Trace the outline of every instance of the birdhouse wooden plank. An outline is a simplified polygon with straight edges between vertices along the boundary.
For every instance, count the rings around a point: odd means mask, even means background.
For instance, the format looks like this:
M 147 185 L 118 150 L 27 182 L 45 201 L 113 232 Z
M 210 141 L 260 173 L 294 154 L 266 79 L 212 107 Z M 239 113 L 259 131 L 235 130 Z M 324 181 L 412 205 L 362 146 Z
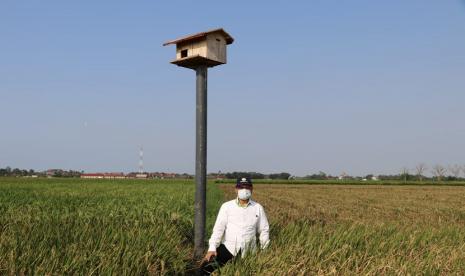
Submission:
M 193 69 L 199 66 L 204 66 L 211 67 L 223 64 L 226 64 L 227 60 L 227 50 L 226 52 L 227 45 L 232 44 L 234 40 L 227 32 L 220 28 L 184 37 L 164 43 L 163 46 L 174 44 L 176 45 L 176 59 L 171 62 L 176 65 Z

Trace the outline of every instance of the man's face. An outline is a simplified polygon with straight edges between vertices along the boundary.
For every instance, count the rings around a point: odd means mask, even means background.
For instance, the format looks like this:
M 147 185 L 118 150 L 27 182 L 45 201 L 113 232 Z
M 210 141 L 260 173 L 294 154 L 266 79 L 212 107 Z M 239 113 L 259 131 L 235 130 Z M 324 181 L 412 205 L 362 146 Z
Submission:
M 250 196 L 251 195 L 253 191 L 253 187 L 246 185 L 248 186 L 243 185 L 243 186 L 236 187 L 236 193 L 239 199 L 248 199 L 251 197 L 247 198 L 244 198 L 244 194 L 247 194 L 247 191 L 250 192 Z M 242 190 L 247 190 L 245 191 L 240 191 Z

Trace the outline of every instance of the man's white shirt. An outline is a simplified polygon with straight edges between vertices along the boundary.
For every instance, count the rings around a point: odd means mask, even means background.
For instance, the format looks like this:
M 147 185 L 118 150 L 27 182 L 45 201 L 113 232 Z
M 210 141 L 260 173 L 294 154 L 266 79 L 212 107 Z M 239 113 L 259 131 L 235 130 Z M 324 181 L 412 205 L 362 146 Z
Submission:
M 224 203 L 221 207 L 218 214 L 209 243 L 209 247 L 208 251 L 216 251 L 216 249 L 221 243 L 225 245 L 228 250 L 235 256 L 241 249 L 242 255 L 249 249 L 255 250 L 256 244 L 256 235 L 258 232 L 261 248 L 265 248 L 269 243 L 269 224 L 263 207 L 258 203 L 250 200 L 246 207 L 239 206 L 238 199 L 235 199 Z

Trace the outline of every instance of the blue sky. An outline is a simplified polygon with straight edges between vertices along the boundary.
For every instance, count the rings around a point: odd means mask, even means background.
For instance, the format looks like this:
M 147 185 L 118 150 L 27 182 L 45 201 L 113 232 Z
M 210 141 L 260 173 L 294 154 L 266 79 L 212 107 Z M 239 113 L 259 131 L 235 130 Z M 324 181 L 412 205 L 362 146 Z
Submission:
M 241 170 L 267 172 L 287 171 L 299 175 L 322 171 L 333 174 L 398 173 L 403 166 L 411 168 L 422 161 L 428 164 L 465 164 L 465 1 L 433 0 L 389 1 L 167 1 L 4 1 L 0 2 L 0 115 L 2 119 L 0 141 L 0 167 L 6 166 L 37 169 L 58 168 L 91 171 L 137 171 L 139 146 L 143 144 L 146 171 L 194 172 L 195 144 L 195 75 L 193 71 L 168 64 L 174 57 L 174 47 L 161 47 L 162 42 L 188 34 L 219 27 L 225 28 L 236 40 L 228 49 L 228 64 L 209 70 L 208 172 Z

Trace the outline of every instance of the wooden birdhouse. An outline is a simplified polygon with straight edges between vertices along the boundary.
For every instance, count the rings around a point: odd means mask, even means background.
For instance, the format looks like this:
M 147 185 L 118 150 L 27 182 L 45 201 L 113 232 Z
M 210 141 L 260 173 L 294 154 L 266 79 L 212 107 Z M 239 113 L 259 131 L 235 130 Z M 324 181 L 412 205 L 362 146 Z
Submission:
M 216 29 L 191 35 L 164 43 L 163 46 L 174 44 L 176 44 L 176 59 L 171 62 L 176 65 L 193 69 L 197 68 L 199 66 L 204 66 L 211 67 L 227 63 L 227 45 L 232 44 L 234 40 L 227 32 L 220 28 L 221 29 Z

